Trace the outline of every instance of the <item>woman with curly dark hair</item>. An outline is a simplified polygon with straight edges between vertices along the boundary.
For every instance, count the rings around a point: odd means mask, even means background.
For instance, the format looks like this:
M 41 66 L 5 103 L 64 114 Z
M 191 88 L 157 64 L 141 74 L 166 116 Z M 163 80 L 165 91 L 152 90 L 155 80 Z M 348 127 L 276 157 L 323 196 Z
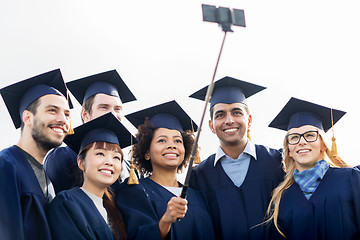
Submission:
M 193 130 L 197 128 L 195 124 L 175 101 L 172 101 L 125 116 L 138 128 L 137 138 L 139 142 L 133 148 L 133 159 L 139 170 L 146 178 L 140 179 L 139 185 L 129 185 L 127 180 L 120 186 L 117 197 L 117 205 L 123 214 L 127 227 L 128 239 L 214 239 L 213 226 L 205 204 L 200 194 L 192 189 L 188 189 L 188 198 L 184 199 L 179 197 L 183 185 L 177 181 L 177 173 L 187 165 L 194 142 Z

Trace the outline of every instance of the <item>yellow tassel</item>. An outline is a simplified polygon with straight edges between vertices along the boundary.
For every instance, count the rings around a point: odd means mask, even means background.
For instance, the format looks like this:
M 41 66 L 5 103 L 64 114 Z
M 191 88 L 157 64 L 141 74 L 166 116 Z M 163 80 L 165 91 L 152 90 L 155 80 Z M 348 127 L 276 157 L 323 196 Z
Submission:
M 199 152 L 198 149 L 200 148 L 198 148 L 195 156 L 194 159 L 193 163 L 196 164 L 200 164 L 201 161 Z M 194 132 L 193 121 L 191 120 L 190 122 L 192 127 L 192 131 Z
M 251 142 L 250 130 L 248 127 L 247 133 L 247 137 Z
M 333 112 L 331 108 L 331 115 L 332 131 L 332 144 L 330 154 L 331 155 L 330 158 L 333 159 L 337 158 L 338 156 L 337 150 L 336 139 L 334 135 L 333 118 Z
M 71 119 L 69 116 L 69 121 L 70 125 L 69 123 L 70 127 L 69 125 L 69 132 L 68 130 L 67 134 L 70 135 L 74 134 L 74 131 L 72 127 Z M 69 93 L 67 89 L 66 88 L 67 98 L 68 103 L 69 101 Z
M 69 135 L 74 134 L 74 129 L 73 131 L 71 120 L 69 119 L 70 124 L 69 129 L 70 130 L 66 133 Z
M 136 176 L 135 171 L 135 166 L 133 162 L 133 146 L 130 151 L 131 153 L 131 158 L 130 162 L 131 160 L 130 171 L 128 181 L 128 185 L 135 185 L 139 184 L 139 182 Z M 132 137 L 131 139 L 131 146 L 132 144 Z
M 332 137 L 332 143 L 330 156 L 331 158 L 332 159 L 336 157 L 338 157 L 337 148 L 336 142 L 336 138 L 334 137 Z
M 134 185 L 139 184 L 139 182 L 136 176 L 135 171 L 135 167 L 133 163 L 131 163 L 130 168 L 130 175 L 128 181 L 128 185 Z
M 194 164 L 200 164 L 201 162 L 199 151 L 197 151 L 197 152 L 194 159 Z

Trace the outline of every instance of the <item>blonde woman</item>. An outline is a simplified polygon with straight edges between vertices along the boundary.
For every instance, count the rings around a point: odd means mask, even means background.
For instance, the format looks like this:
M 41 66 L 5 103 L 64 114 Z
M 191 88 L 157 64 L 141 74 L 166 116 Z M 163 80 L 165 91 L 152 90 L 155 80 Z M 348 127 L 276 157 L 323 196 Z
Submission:
M 269 126 L 288 131 L 284 140 L 283 162 L 286 175 L 284 180 L 273 192 L 272 198 L 267 211 L 268 215 L 266 223 L 273 223 L 279 234 L 279 238 L 296 239 L 360 239 L 360 172 L 350 167 L 328 148 L 324 140 L 324 133 L 331 128 L 333 123 L 339 120 L 345 113 L 341 111 L 331 109 L 295 98 L 291 99 Z

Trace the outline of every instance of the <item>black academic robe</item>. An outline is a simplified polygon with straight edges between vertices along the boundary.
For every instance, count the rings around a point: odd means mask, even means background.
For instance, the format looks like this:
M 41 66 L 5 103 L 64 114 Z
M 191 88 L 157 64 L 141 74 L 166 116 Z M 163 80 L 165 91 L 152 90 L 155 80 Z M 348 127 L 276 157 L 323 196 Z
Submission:
M 68 190 L 75 186 L 76 180 L 76 174 L 78 170 L 77 161 L 77 155 L 72 149 L 67 146 L 55 148 L 49 152 L 45 159 L 44 164 L 44 168 L 47 175 L 51 181 L 54 187 L 56 194 L 63 190 Z
M 284 173 L 281 166 L 281 153 L 276 150 L 267 148 L 260 145 L 255 145 L 256 148 L 257 160 L 251 157 L 248 171 L 242 184 L 239 188 L 234 184 L 224 171 L 219 161 L 214 167 L 215 154 L 202 162 L 192 171 L 190 186 L 195 189 L 199 190 L 203 195 L 209 207 L 217 239 L 265 239 L 270 238 L 270 232 L 265 225 L 256 226 L 263 222 L 267 208 L 271 198 L 272 191 L 283 179 Z
M 51 239 L 50 230 L 46 216 L 46 212 L 48 205 L 48 201 L 43 192 L 32 168 L 21 149 L 15 146 L 0 151 L 0 239 L 14 239 L 18 240 L 25 239 Z
M 63 191 L 56 196 L 50 205 L 48 213 L 48 219 L 53 239 L 64 240 L 77 239 L 75 240 L 86 239 L 100 239 L 104 240 L 109 239 L 114 239 L 113 231 L 105 221 L 91 199 L 80 188 L 76 187 L 72 189 Z
M 333 168 L 331 166 L 324 176 L 319 185 L 309 200 L 303 194 L 297 183 L 292 184 L 290 188 L 284 191 L 283 195 L 280 202 L 278 221 L 281 230 L 286 235 L 287 239 L 328 240 L 340 240 L 360 239 L 360 171 L 350 168 Z
M 140 184 L 136 185 L 128 185 L 127 180 L 120 186 L 117 197 L 117 205 L 123 215 L 127 228 L 127 233 L 128 239 L 145 240 L 160 240 L 159 222 L 161 218 L 166 211 L 168 201 L 175 195 L 148 178 L 140 179 Z M 188 209 L 184 218 L 172 224 L 168 238 L 175 240 L 203 239 L 210 240 L 215 239 L 211 220 L 202 198 L 199 193 L 191 189 L 188 189 Z

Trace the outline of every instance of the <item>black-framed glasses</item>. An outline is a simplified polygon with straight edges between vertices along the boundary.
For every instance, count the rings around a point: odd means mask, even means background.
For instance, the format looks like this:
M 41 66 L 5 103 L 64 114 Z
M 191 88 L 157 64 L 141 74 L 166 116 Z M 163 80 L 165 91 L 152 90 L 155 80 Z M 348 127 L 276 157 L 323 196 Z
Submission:
M 302 134 L 296 133 L 294 133 L 286 135 L 286 139 L 288 144 L 293 145 L 295 145 L 299 143 L 302 136 L 304 138 L 306 142 L 314 142 L 318 139 L 318 135 L 319 135 L 318 131 L 312 130 L 314 131 L 308 131 Z

